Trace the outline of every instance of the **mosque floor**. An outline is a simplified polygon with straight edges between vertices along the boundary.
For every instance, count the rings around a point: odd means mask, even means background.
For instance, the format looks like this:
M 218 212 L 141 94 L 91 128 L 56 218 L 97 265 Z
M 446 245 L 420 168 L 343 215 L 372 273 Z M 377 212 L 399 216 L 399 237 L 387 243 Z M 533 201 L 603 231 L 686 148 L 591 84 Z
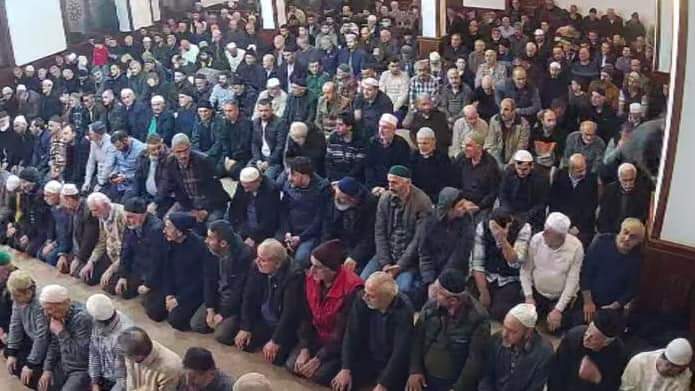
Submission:
M 151 321 L 146 315 L 142 307 L 137 299 L 127 300 L 115 298 L 116 307 L 132 318 L 136 325 L 144 328 L 153 338 L 182 356 L 187 348 L 191 346 L 200 346 L 210 349 L 213 353 L 219 368 L 225 372 L 237 377 L 248 372 L 258 372 L 267 376 L 274 385 L 274 389 L 286 391 L 311 390 L 327 390 L 291 375 L 283 368 L 273 366 L 266 363 L 260 354 L 252 354 L 239 351 L 235 348 L 222 345 L 218 343 L 209 335 L 203 335 L 190 332 L 179 332 L 170 327 L 166 322 L 158 323 Z M 104 292 L 95 287 L 90 287 L 73 278 L 60 274 L 53 268 L 35 259 L 16 254 L 13 262 L 21 269 L 29 271 L 35 278 L 40 287 L 52 283 L 60 284 L 68 288 L 73 299 L 84 302 L 91 294 Z M 0 359 L 0 391 L 13 391 L 28 390 L 15 378 L 10 376 L 5 369 L 4 359 Z

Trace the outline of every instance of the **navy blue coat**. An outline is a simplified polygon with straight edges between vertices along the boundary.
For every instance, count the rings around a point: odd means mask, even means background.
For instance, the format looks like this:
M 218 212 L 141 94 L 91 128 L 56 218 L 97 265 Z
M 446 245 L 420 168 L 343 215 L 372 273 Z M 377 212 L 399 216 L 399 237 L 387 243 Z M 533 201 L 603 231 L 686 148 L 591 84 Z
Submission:
M 144 285 L 150 288 L 160 288 L 162 283 L 162 266 L 166 260 L 166 252 L 168 245 L 163 233 L 163 222 L 157 217 L 151 214 L 147 214 L 141 229 L 141 235 L 137 234 L 136 230 L 130 229 L 125 229 L 123 235 L 121 255 L 121 259 L 117 274 L 119 278 L 125 278 L 134 277 L 142 279 Z
M 132 136 L 143 142 L 147 141 L 146 140 L 147 131 L 151 114 L 150 108 L 141 102 L 137 101 L 129 107 L 125 107 L 126 121 L 126 131 Z M 120 129 L 112 129 L 116 131 Z

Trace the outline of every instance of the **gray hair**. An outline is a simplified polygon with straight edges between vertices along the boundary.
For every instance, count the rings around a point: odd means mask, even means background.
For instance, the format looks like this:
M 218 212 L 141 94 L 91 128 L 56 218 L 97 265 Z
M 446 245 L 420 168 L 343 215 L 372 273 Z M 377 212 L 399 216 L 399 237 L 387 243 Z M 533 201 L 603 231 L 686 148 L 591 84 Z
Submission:
M 261 249 L 266 249 L 270 253 L 272 258 L 279 264 L 285 262 L 288 256 L 287 251 L 282 243 L 277 240 L 272 238 L 266 239 L 258 246 L 257 253 L 260 253 Z
M 163 104 L 165 103 L 165 99 L 163 96 L 159 95 L 156 95 L 151 98 L 151 102 L 152 104 L 159 103 Z
M 179 134 L 174 135 L 171 142 L 171 146 L 172 148 L 178 145 L 182 144 L 191 146 L 191 142 L 189 138 L 186 134 L 182 133 L 177 133 Z
M 89 195 L 86 200 L 88 207 L 95 206 L 111 205 L 111 201 L 109 197 L 103 193 L 99 192 L 94 192 L 90 194 Z
M 118 344 L 126 357 L 143 356 L 143 357 L 149 355 L 153 347 L 152 341 L 146 331 L 139 327 L 132 326 L 126 329 L 121 332 L 117 339 Z
M 619 176 L 624 173 L 627 173 L 628 171 L 637 172 L 637 168 L 631 163 L 629 163 L 625 162 L 627 163 L 622 163 L 618 168 L 618 174 Z
M 120 93 L 121 97 L 123 97 L 125 95 L 135 95 L 133 90 L 129 88 L 123 88 Z
M 422 127 L 417 133 L 416 138 L 419 139 L 436 139 L 436 135 L 434 131 L 431 128 L 427 127 Z
M 306 136 L 308 133 L 308 129 L 307 125 L 303 122 L 295 121 L 290 126 L 289 132 L 290 134 Z

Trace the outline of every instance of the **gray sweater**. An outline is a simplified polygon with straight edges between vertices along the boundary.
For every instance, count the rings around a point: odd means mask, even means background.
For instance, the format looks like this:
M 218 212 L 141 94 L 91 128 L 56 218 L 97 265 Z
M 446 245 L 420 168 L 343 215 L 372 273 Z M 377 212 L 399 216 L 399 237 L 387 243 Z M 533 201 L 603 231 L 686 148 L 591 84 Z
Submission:
M 89 346 L 89 374 L 93 384 L 97 383 L 100 378 L 106 379 L 115 383 L 111 391 L 125 391 L 126 387 L 126 375 L 125 360 L 117 343 L 117 339 L 121 332 L 133 325 L 132 320 L 121 312 L 117 312 L 117 316 L 108 323 L 100 322 L 94 322 L 94 326 L 91 333 L 91 338 Z
M 25 338 L 31 339 L 32 345 L 30 352 L 27 358 L 27 364 L 31 369 L 40 367 L 44 361 L 48 349 L 49 341 L 49 336 L 48 323 L 38 299 L 35 295 L 31 302 L 26 305 L 13 304 L 8 336 L 7 349 L 8 356 L 16 356 L 21 348 Z
M 72 302 L 69 309 L 64 322 L 64 329 L 57 335 L 51 333 L 49 347 L 44 366 L 44 371 L 53 371 L 60 361 L 64 373 L 69 374 L 73 372 L 84 371 L 85 373 L 88 369 L 90 339 L 92 330 L 92 318 L 81 303 Z

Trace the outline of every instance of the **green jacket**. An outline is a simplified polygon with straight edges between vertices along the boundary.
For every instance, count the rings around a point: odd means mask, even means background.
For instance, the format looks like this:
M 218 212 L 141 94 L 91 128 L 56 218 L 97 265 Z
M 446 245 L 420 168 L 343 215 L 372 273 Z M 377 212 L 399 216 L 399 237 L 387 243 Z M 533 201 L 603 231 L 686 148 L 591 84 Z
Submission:
M 322 95 L 322 88 L 325 83 L 330 80 L 330 74 L 323 72 L 318 75 L 307 74 L 306 79 L 307 88 L 309 93 L 312 98 L 317 99 Z
M 482 373 L 486 347 L 490 337 L 490 321 L 486 311 L 479 302 L 467 293 L 464 297 L 468 302 L 458 319 L 450 320 L 446 311 L 439 308 L 435 300 L 430 300 L 422 309 L 415 325 L 415 338 L 413 348 L 411 352 L 410 374 L 423 374 L 426 378 L 435 377 L 444 380 L 449 379 L 453 382 L 452 389 L 456 391 L 463 391 L 477 389 L 477 385 Z

